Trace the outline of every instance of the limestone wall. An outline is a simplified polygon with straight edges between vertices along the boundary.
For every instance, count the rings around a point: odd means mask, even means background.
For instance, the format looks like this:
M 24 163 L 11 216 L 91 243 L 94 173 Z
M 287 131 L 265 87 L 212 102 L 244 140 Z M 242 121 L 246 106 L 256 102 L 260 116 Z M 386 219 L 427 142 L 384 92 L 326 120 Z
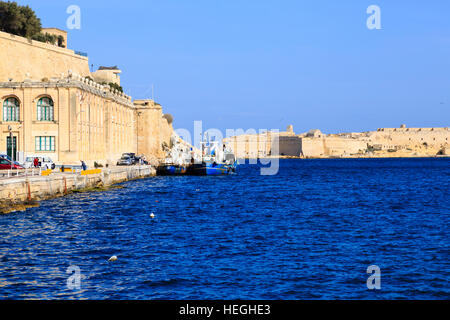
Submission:
M 382 144 L 388 147 L 399 146 L 416 146 L 425 144 L 429 145 L 444 145 L 450 143 L 450 132 L 449 128 L 385 128 L 369 134 L 369 137 L 372 142 Z
M 299 137 L 294 135 L 279 135 L 278 144 L 279 142 L 279 150 L 278 154 L 282 156 L 288 156 L 297 157 L 301 155 L 302 150 L 302 146 L 301 141 L 303 140 Z M 275 155 L 273 151 L 271 155 Z
M 238 158 L 256 158 L 268 156 L 271 151 L 272 147 L 272 138 L 271 133 L 264 133 L 262 134 L 248 134 L 231 137 L 224 139 L 224 143 L 231 149 Z
M 322 138 L 302 138 L 301 140 L 301 144 L 302 156 L 307 157 L 321 157 L 325 155 L 325 149 L 324 142 Z
M 20 82 L 26 79 L 39 80 L 43 78 L 61 77 L 62 72 L 67 76 L 69 69 L 85 77 L 90 75 L 88 58 L 75 54 L 74 51 L 56 46 L 32 40 L 2 32 L 0 32 L 0 82 L 5 82 L 11 79 L 16 82 Z
M 165 154 L 162 147 L 163 143 L 170 147 L 170 139 L 174 131 L 172 125 L 168 123 L 166 119 L 163 116 L 162 107 L 152 100 L 135 100 L 134 103 L 136 110 L 138 122 L 136 127 L 137 133 L 137 139 L 138 143 L 137 148 L 137 152 L 139 155 L 143 155 L 149 160 L 156 163 L 165 158 Z
M 384 128 L 369 132 L 336 134 L 325 135 L 318 130 L 312 130 L 307 133 L 296 135 L 291 131 L 284 132 L 277 134 L 278 138 L 279 154 L 275 150 L 275 146 L 273 136 L 269 142 L 265 134 L 255 135 L 242 135 L 226 139 L 239 158 L 249 158 L 267 155 L 314 157 L 403 157 L 426 156 L 446 155 L 450 146 L 450 128 L 410 128 L 403 127 L 399 128 Z M 264 154 L 262 145 L 270 147 Z

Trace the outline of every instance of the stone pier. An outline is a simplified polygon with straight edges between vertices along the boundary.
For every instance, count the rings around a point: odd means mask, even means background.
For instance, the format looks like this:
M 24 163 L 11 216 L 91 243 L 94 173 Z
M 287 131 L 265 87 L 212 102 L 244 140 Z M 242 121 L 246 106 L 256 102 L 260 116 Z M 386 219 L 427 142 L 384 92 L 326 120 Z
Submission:
M 54 173 L 48 176 L 21 177 L 0 179 L 0 213 L 7 213 L 24 210 L 28 207 L 38 206 L 38 201 L 50 199 L 63 196 L 73 192 L 82 191 L 98 188 L 106 188 L 115 184 L 127 181 L 154 176 L 156 175 L 156 170 L 150 166 L 136 166 L 134 167 L 122 167 L 118 168 L 104 169 L 99 173 L 85 175 L 70 173 Z

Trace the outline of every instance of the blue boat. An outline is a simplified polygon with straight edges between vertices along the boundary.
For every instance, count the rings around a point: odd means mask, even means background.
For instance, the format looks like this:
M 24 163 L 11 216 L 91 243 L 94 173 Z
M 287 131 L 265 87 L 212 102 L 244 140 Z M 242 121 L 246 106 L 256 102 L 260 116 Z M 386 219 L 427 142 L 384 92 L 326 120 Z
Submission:
M 215 175 L 213 176 L 231 174 L 236 172 L 237 161 L 235 155 L 224 145 L 220 144 L 217 142 L 201 142 L 201 154 L 200 150 L 194 151 L 192 147 L 189 153 L 186 149 L 186 146 L 181 144 L 179 139 L 176 137 L 172 137 L 172 149 L 167 148 L 166 151 L 167 156 L 164 162 L 157 167 L 157 174 L 166 176 L 169 175 L 193 175 L 200 176 Z
M 163 175 L 161 176 L 172 175 L 183 175 L 187 173 L 187 171 L 188 167 L 184 165 L 162 165 L 157 167 L 157 175 Z
M 166 158 L 156 169 L 158 175 L 166 176 L 173 175 L 184 175 L 187 173 L 190 163 L 190 159 L 188 159 L 187 147 L 183 144 L 179 137 L 174 134 L 171 138 L 171 143 L 172 147 L 170 149 L 167 144 L 162 146 L 166 154 Z
M 187 174 L 204 176 L 211 175 L 226 175 L 231 174 L 236 172 L 237 161 L 235 155 L 223 145 L 217 142 L 213 141 L 214 142 L 201 142 L 202 156 L 200 161 L 195 162 L 189 166 Z
M 203 176 L 206 175 L 226 175 L 231 174 L 236 172 L 236 168 L 234 164 L 230 164 L 220 163 L 221 164 L 213 163 L 204 163 L 200 164 L 192 164 L 188 169 L 188 174 L 195 175 Z

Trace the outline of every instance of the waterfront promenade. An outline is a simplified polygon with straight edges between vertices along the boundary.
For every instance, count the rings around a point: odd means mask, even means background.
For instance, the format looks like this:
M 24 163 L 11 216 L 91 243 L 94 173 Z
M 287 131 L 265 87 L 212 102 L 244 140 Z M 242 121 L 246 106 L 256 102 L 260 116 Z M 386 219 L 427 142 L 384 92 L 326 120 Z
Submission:
M 154 167 L 150 166 L 134 166 L 130 167 L 114 167 L 103 169 L 85 170 L 87 171 L 76 170 L 69 172 L 49 171 L 41 171 L 39 176 L 39 170 L 29 171 L 27 176 L 23 170 L 21 175 L 17 176 L 13 176 L 13 170 L 9 174 L 3 171 L 0 177 L 0 213 L 7 213 L 20 210 L 24 210 L 28 207 L 38 205 L 38 201 L 59 197 L 73 192 L 89 190 L 101 190 L 121 182 L 148 177 L 156 175 L 156 171 Z

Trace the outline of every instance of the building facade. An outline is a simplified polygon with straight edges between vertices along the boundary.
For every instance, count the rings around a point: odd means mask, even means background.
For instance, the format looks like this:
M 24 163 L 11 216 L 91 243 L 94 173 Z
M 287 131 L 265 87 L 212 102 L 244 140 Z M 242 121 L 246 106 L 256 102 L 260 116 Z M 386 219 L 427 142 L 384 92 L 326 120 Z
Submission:
M 2 114 L 0 118 L 0 129 L 1 139 L 0 152 L 8 155 L 18 161 L 24 161 L 27 156 L 48 156 L 54 161 L 60 163 L 78 163 L 80 159 L 89 162 L 114 162 L 124 152 L 137 152 L 136 143 L 136 112 L 130 97 L 111 91 L 109 87 L 96 84 L 81 77 L 69 77 L 53 82 L 8 82 L 0 83 L 0 101 L 2 108 Z
M 95 162 L 103 164 L 115 164 L 123 153 L 134 153 L 156 161 L 164 157 L 163 144 L 169 142 L 173 132 L 172 126 L 163 116 L 162 107 L 151 100 L 133 102 L 131 98 L 108 83 L 120 85 L 120 70 L 116 67 L 103 67 L 94 73 L 90 73 L 88 58 L 69 49 L 0 32 L 0 154 L 7 154 L 21 163 L 28 157 L 49 157 L 57 164 L 79 164 L 81 159 L 92 166 Z M 46 32 L 62 35 L 67 44 L 67 37 L 64 31 L 55 29 L 45 29 Z

